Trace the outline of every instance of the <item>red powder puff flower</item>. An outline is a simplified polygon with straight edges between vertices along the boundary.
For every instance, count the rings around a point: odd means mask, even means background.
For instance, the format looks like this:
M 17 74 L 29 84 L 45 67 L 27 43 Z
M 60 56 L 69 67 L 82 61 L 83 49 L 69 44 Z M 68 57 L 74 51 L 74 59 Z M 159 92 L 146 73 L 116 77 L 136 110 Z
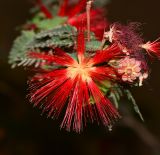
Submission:
M 104 18 L 104 11 L 101 9 L 91 9 L 92 2 L 91 0 L 87 2 L 87 0 L 79 0 L 79 4 L 78 2 L 75 6 L 71 7 L 69 7 L 68 4 L 69 0 L 64 0 L 60 8 L 58 15 L 61 16 L 68 16 L 68 22 L 69 24 L 78 28 L 79 28 L 83 20 L 84 25 L 86 25 L 88 26 L 83 28 L 90 30 L 89 31 L 90 34 L 90 31 L 94 32 L 96 34 L 97 38 L 102 39 L 104 31 L 109 26 L 109 22 Z M 89 41 L 90 39 L 90 35 L 89 33 L 88 36 Z M 86 9 L 86 12 L 83 11 Z
M 109 23 L 103 16 L 103 10 L 97 9 L 95 10 L 91 10 L 90 15 L 90 19 L 91 17 L 90 22 L 91 22 L 90 25 L 90 30 L 95 33 L 95 34 L 98 39 L 102 39 L 103 38 L 104 30 L 108 28 L 109 27 Z M 87 15 L 86 13 L 81 13 L 83 14 L 80 14 L 71 18 L 68 19 L 68 23 L 73 26 L 77 27 L 78 28 L 81 24 L 83 20 L 84 25 L 87 25 Z M 84 27 L 86 29 L 88 28 L 86 27 L 88 26 Z
M 65 52 L 60 49 L 55 49 L 54 55 L 48 55 L 40 53 L 32 52 L 28 56 L 44 60 L 51 63 L 56 64 L 57 68 L 47 73 L 41 73 L 32 78 L 30 87 L 31 89 L 30 97 L 30 101 L 36 106 L 43 107 L 43 112 L 48 112 L 50 117 L 58 117 L 62 110 L 62 109 L 66 107 L 66 112 L 60 128 L 65 128 L 69 131 L 72 127 L 76 132 L 80 132 L 83 128 L 83 122 L 86 126 L 86 121 L 88 118 L 91 122 L 96 121 L 100 121 L 106 126 L 110 125 L 120 116 L 110 101 L 103 93 L 98 86 L 101 82 L 107 79 L 116 80 L 117 77 L 114 68 L 108 66 L 106 62 L 115 57 L 116 56 L 122 54 L 118 47 L 114 45 L 102 51 L 98 51 L 94 56 L 90 57 L 85 57 L 85 45 L 84 32 L 80 31 L 78 35 L 77 44 L 77 59 L 73 58 Z
M 150 41 L 144 44 L 140 45 L 140 47 L 141 47 L 147 51 L 147 52 L 155 55 L 159 57 L 160 57 L 160 40 L 159 42 L 160 38 L 159 38 L 153 42 L 150 42 Z

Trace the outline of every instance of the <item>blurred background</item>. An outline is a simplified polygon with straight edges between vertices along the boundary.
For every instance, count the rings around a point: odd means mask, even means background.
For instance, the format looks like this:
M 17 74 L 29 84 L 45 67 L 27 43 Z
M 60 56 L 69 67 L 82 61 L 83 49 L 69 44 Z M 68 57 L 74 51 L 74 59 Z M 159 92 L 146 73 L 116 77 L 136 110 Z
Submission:
M 126 101 L 122 101 L 121 112 L 123 116 L 122 120 L 113 128 L 112 133 L 103 127 L 95 125 L 89 125 L 80 135 L 73 132 L 68 132 L 59 129 L 60 120 L 54 120 L 48 119 L 45 115 L 41 117 L 39 108 L 33 108 L 28 102 L 26 98 L 27 80 L 27 73 L 21 68 L 11 69 L 7 62 L 7 57 L 13 41 L 19 33 L 15 30 L 17 26 L 21 25 L 30 17 L 29 10 L 32 6 L 32 0 L 1 0 L 0 3 L 0 81 L 0 155 L 61 155 L 65 154 L 84 155 L 160 155 L 160 75 L 160 62 L 154 61 L 151 65 L 152 71 L 152 75 L 142 88 L 134 88 L 132 91 L 144 117 L 145 121 L 143 124 L 133 111 L 130 111 L 130 107 L 124 109 L 123 104 L 129 105 Z M 111 22 L 118 21 L 124 23 L 131 21 L 137 21 L 143 23 L 143 30 L 142 30 L 146 40 L 154 40 L 160 36 L 160 22 L 159 18 L 160 14 L 159 10 L 160 2 L 159 0 L 145 1 L 147 0 L 111 0 L 106 7 L 108 13 L 108 17 Z

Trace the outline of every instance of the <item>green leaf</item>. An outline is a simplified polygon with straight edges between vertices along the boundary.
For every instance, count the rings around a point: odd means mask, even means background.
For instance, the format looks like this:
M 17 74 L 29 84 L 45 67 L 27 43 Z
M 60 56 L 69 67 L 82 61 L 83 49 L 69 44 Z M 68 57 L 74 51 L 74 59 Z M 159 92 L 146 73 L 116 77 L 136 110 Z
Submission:
M 101 42 L 96 40 L 91 40 L 91 41 L 86 43 L 86 51 L 95 51 L 100 50 L 101 44 Z
M 36 34 L 32 31 L 22 31 L 21 35 L 18 37 L 17 38 L 14 42 L 11 50 L 9 56 L 9 63 L 13 65 L 11 66 L 14 67 L 18 65 L 25 64 L 27 60 L 28 60 L 26 55 L 27 51 L 27 46 L 33 39 L 35 35 Z M 29 64 L 34 63 L 33 60 L 33 59 L 28 62 Z
M 138 114 L 142 121 L 144 121 L 144 119 L 137 104 L 136 103 L 135 99 L 134 98 L 129 90 L 125 90 L 125 92 L 128 98 L 128 100 L 130 100 L 133 105 L 135 112 Z
M 40 33 L 36 34 L 32 42 L 31 41 L 29 45 L 28 43 L 28 48 L 33 50 L 39 48 L 39 49 L 44 48 L 48 48 L 63 47 L 68 48 L 74 46 L 75 39 L 76 35 L 76 30 L 75 28 L 68 25 L 64 25 L 66 26 L 61 26 L 52 30 L 44 31 Z
M 109 98 L 111 98 L 112 99 L 114 104 L 115 104 L 115 106 L 118 110 L 119 106 L 119 104 L 120 100 L 123 95 L 123 93 L 121 87 L 117 84 L 113 83 L 115 84 L 112 84 L 112 86 L 110 90 L 110 93 Z
M 119 98 L 117 98 L 116 94 L 112 92 L 110 92 L 109 98 L 111 98 L 112 99 L 114 104 L 117 109 L 119 108 Z
M 52 19 L 45 19 L 35 18 L 33 21 L 33 23 L 37 25 L 37 27 L 41 30 L 49 30 L 54 28 L 65 23 L 67 21 L 67 17 L 59 17 L 57 16 Z

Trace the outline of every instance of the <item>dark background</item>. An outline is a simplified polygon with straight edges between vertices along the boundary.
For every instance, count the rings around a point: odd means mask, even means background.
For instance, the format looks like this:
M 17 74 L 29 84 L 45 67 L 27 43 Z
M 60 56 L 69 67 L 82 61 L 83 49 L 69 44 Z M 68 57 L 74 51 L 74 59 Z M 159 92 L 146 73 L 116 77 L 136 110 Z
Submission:
M 85 155 L 160 155 L 160 147 L 159 143 L 160 137 L 160 62 L 156 61 L 151 64 L 152 71 L 152 75 L 142 88 L 134 88 L 132 91 L 146 121 L 143 123 L 134 115 L 134 111 L 128 113 L 128 109 L 121 108 L 124 116 L 120 122 L 114 127 L 112 132 L 109 132 L 101 126 L 89 125 L 80 135 L 73 132 L 67 132 L 63 130 L 60 131 L 59 127 L 60 121 L 56 120 L 47 119 L 46 116 L 41 116 L 40 112 L 37 108 L 33 108 L 28 102 L 26 98 L 26 92 L 27 86 L 26 82 L 27 78 L 27 73 L 21 68 L 19 68 L 12 70 L 7 63 L 7 57 L 13 41 L 18 34 L 18 32 L 14 30 L 18 25 L 22 25 L 30 16 L 29 11 L 32 5 L 31 0 L 1 0 L 0 3 L 0 155 L 60 155 L 64 154 Z M 160 36 L 160 0 L 112 0 L 110 4 L 106 7 L 110 21 L 119 21 L 125 23 L 129 21 L 138 21 L 144 24 L 143 27 L 143 33 L 146 40 L 153 40 Z M 123 101 L 122 105 L 126 103 Z

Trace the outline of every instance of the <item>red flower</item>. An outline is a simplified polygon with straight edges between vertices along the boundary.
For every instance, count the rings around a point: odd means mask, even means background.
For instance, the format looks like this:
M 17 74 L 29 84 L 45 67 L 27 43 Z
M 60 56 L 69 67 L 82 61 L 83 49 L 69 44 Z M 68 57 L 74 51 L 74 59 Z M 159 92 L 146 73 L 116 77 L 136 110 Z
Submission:
M 69 55 L 60 49 L 55 49 L 54 55 L 48 55 L 40 53 L 32 52 L 29 55 L 30 57 L 44 60 L 47 62 L 53 63 L 57 68 L 47 73 L 43 73 L 39 74 L 32 78 L 30 87 L 31 89 L 30 97 L 30 101 L 33 102 L 35 106 L 43 107 L 43 112 L 48 112 L 50 117 L 58 117 L 62 110 L 62 109 L 66 107 L 66 112 L 63 120 L 60 128 L 65 128 L 70 131 L 71 126 L 76 132 L 80 132 L 83 127 L 83 122 L 86 126 L 86 120 L 90 118 L 91 122 L 96 121 L 100 121 L 106 126 L 110 125 L 120 116 L 108 98 L 103 94 L 98 86 L 100 83 L 106 79 L 116 80 L 117 76 L 115 70 L 107 65 L 106 62 L 118 55 L 122 53 L 117 46 L 112 46 L 103 51 L 99 51 L 92 57 L 85 57 L 85 47 L 84 32 L 82 31 L 78 33 L 77 46 L 77 60 L 73 58 Z
M 160 40 L 159 42 L 160 38 L 159 38 L 153 42 L 150 42 L 150 41 L 140 46 L 147 51 L 147 52 L 155 55 L 159 57 L 160 57 Z
M 97 38 L 101 39 L 103 38 L 104 30 L 109 27 L 109 23 L 103 16 L 103 10 L 97 9 L 95 10 L 91 10 L 90 14 L 91 20 L 90 27 L 91 31 L 95 33 L 96 37 L 99 37 Z M 87 25 L 87 13 L 85 12 L 86 13 L 82 13 L 78 15 L 68 19 L 68 22 L 69 24 L 78 28 L 81 24 L 83 20 L 84 25 Z M 83 27 L 86 29 L 87 29 L 87 26 Z
M 92 1 L 83 0 L 79 0 L 79 4 L 78 2 L 75 6 L 71 7 L 69 7 L 68 4 L 69 0 L 64 0 L 60 8 L 58 16 L 68 16 L 68 22 L 69 24 L 78 28 L 79 28 L 80 25 L 82 25 L 82 20 L 84 24 L 84 25 L 88 25 L 89 27 L 86 26 L 83 28 L 88 29 L 89 29 L 96 34 L 96 36 L 100 39 L 102 39 L 103 35 L 105 29 L 109 27 L 109 25 L 108 21 L 104 18 L 102 9 L 91 9 L 91 5 Z M 84 12 L 84 11 L 86 7 L 86 12 Z M 90 22 L 91 19 L 91 23 L 86 23 L 89 22 Z M 89 36 L 88 37 L 89 39 Z

